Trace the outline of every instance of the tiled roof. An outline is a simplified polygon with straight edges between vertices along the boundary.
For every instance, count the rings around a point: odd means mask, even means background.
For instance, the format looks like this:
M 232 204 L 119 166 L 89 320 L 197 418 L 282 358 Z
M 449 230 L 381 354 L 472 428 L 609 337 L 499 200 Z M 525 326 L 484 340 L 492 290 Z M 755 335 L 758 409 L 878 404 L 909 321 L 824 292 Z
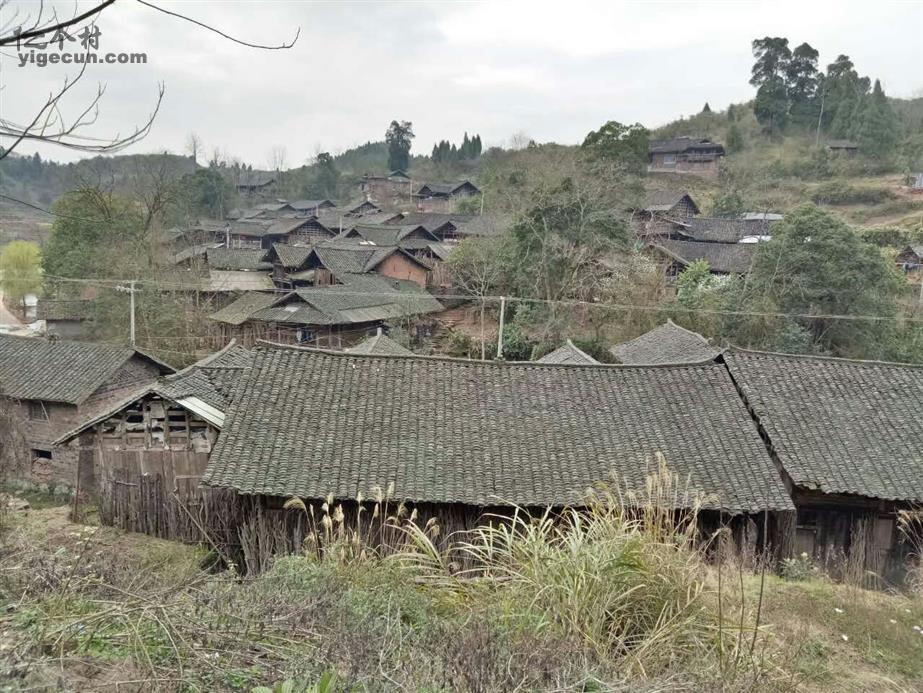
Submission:
M 369 356 L 270 346 L 254 349 L 254 363 L 237 384 L 223 431 L 209 461 L 203 483 L 248 494 L 349 499 L 394 484 L 393 497 L 414 501 L 482 505 L 514 503 L 529 506 L 581 504 L 590 487 L 617 476 L 623 488 L 642 491 L 656 452 L 664 453 L 669 466 L 691 494 L 707 494 L 705 506 L 737 512 L 794 507 L 725 368 L 718 364 L 667 367 L 581 366 L 480 362 L 416 356 Z
M 234 325 L 243 324 L 255 311 L 268 307 L 279 299 L 279 294 L 256 292 L 246 292 L 237 299 L 209 316 L 209 318 L 216 321 Z
M 700 335 L 675 324 L 670 319 L 664 324 L 632 340 L 613 347 L 610 351 L 624 364 L 658 364 L 695 363 L 710 360 L 717 356 L 720 350 L 709 345 L 708 341 Z
M 310 256 L 314 247 L 304 246 L 295 246 L 288 244 L 274 243 L 273 249 L 283 267 L 287 269 L 293 269 L 301 267 Z
M 380 331 L 376 335 L 365 340 L 357 345 L 345 350 L 349 353 L 355 354 L 376 355 L 411 355 L 413 353 Z
M 306 211 L 333 207 L 337 206 L 334 202 L 325 198 L 324 199 L 304 200 L 300 200 L 289 203 L 289 206 L 299 211 Z
M 923 366 L 765 353 L 733 349 L 724 354 L 729 369 L 767 436 L 784 469 L 797 486 L 826 493 L 851 494 L 893 500 L 923 502 Z
M 695 137 L 683 136 L 660 140 L 651 140 L 649 144 L 649 153 L 681 153 L 703 151 L 724 153 L 724 147 L 720 144 L 712 142 L 708 139 Z
M 678 205 L 684 198 L 688 198 L 697 213 L 698 207 L 689 195 L 685 191 L 669 190 L 654 190 L 647 193 L 641 209 L 647 212 L 668 212 Z
M 454 183 L 423 183 L 416 193 L 417 196 L 448 196 L 467 186 L 472 188 L 477 192 L 481 192 L 474 184 L 467 180 Z
M 272 290 L 276 287 L 267 273 L 252 271 L 234 271 L 210 269 L 207 286 L 207 290 L 214 292 L 250 291 Z
M 353 324 L 386 320 L 401 317 L 443 311 L 442 304 L 414 283 L 390 279 L 373 274 L 344 274 L 337 276 L 344 284 L 301 289 L 282 295 L 249 293 L 209 317 L 214 320 L 236 325 L 251 319 L 269 322 L 281 322 L 300 325 L 320 325 Z
M 140 387 L 128 395 L 93 412 L 92 416 L 81 422 L 78 427 L 69 431 L 54 442 L 59 445 L 67 442 L 86 429 L 113 416 L 126 406 L 149 394 L 154 394 L 181 404 L 190 398 L 194 398 L 223 413 L 227 406 L 233 385 L 242 373 L 242 369 L 250 366 L 251 352 L 239 346 L 233 340 L 219 351 L 206 357 L 186 368 L 173 374 L 162 377 L 151 383 Z
M 207 249 L 207 262 L 210 268 L 220 270 L 237 270 L 241 271 L 252 270 L 267 270 L 272 268 L 272 264 L 266 261 L 266 250 L 245 248 L 229 248 L 222 247 Z
M 537 360 L 537 363 L 562 364 L 599 365 L 598 361 L 575 346 L 569 338 L 564 345 Z
M 131 348 L 93 343 L 10 336 L 0 334 L 0 395 L 16 399 L 30 399 L 60 402 L 78 405 L 86 400 L 115 374 L 118 369 L 134 355 L 139 354 L 144 358 L 150 358 Z
M 758 243 L 718 243 L 665 239 L 657 241 L 652 247 L 662 251 L 667 255 L 687 265 L 699 260 L 705 260 L 713 272 L 733 274 L 747 274 L 750 270 L 753 259 Z
M 269 184 L 275 182 L 276 178 L 275 174 L 271 172 L 259 171 L 240 171 L 238 178 L 238 187 L 261 187 Z
M 737 243 L 743 239 L 771 235 L 771 221 L 763 219 L 737 219 L 698 217 L 689 218 L 674 222 L 682 228 L 681 233 L 696 241 L 727 243 Z
M 37 320 L 56 321 L 80 321 L 89 319 L 92 315 L 93 301 L 86 299 L 63 300 L 40 298 L 37 303 Z

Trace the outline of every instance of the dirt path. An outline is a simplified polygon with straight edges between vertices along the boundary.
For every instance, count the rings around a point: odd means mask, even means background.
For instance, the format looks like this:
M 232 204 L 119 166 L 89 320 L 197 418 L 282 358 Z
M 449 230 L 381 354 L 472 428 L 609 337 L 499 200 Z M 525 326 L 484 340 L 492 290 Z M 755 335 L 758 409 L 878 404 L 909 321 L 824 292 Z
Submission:
M 17 326 L 21 326 L 22 324 L 5 306 L 3 302 L 3 295 L 0 291 L 0 325 Z

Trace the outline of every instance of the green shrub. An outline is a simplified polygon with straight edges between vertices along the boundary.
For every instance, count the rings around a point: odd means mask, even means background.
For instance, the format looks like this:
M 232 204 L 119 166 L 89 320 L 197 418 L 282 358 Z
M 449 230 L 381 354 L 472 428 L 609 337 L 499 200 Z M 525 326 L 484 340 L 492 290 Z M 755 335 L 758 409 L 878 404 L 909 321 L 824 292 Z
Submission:
M 782 576 L 788 580 L 799 581 L 807 580 L 816 576 L 818 570 L 811 559 L 808 554 L 803 552 L 797 557 L 784 559 L 781 571 Z

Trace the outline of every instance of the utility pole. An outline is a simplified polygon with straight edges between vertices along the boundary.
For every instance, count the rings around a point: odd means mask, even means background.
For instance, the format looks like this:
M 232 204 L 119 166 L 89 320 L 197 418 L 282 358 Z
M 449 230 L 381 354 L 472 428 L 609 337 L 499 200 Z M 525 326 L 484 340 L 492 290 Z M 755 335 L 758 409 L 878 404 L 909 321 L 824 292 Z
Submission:
M 130 343 L 133 348 L 135 345 L 135 293 L 140 290 L 135 288 L 136 282 L 135 280 L 131 280 L 128 287 L 120 286 L 114 287 L 117 291 L 129 293 L 130 299 Z
M 497 359 L 501 359 L 502 357 L 504 324 L 505 318 L 505 297 L 501 297 L 499 325 L 497 349 Z

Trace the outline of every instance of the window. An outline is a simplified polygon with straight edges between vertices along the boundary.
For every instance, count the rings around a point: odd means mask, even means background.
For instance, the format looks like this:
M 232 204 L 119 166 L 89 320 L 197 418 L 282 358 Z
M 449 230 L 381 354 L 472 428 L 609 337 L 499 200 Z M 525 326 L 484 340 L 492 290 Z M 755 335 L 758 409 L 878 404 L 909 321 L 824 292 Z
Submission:
M 29 401 L 29 419 L 36 421 L 48 421 L 48 413 L 42 401 Z
M 676 165 L 676 154 L 665 154 L 663 157 L 663 161 L 664 165 Z
M 38 449 L 31 449 L 32 459 L 44 459 L 48 460 L 52 459 L 52 452 L 48 450 Z

